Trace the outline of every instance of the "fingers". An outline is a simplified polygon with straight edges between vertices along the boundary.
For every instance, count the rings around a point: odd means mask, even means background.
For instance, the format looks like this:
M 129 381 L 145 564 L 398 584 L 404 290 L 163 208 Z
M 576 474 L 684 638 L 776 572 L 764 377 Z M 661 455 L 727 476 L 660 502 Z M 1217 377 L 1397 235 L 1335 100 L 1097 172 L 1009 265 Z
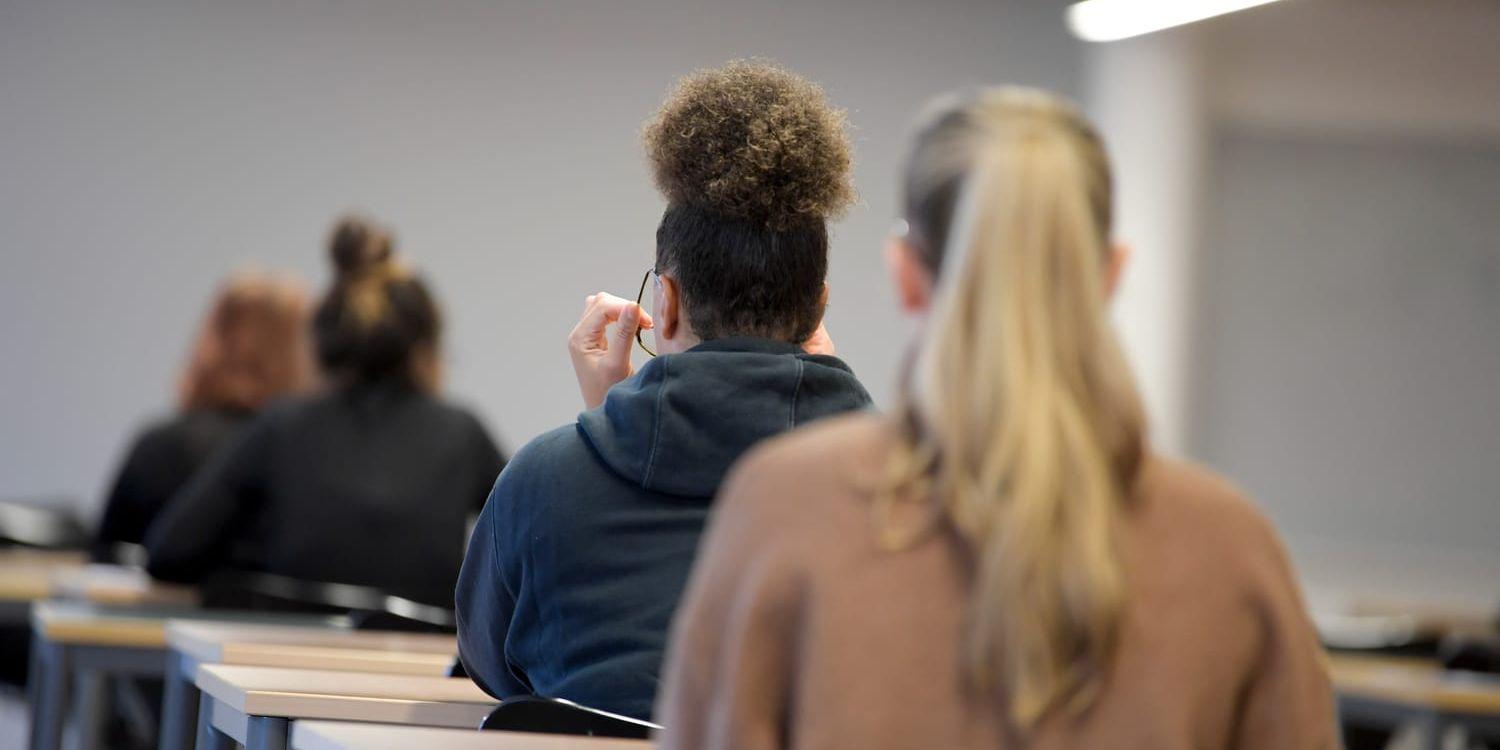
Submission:
M 610 325 L 619 322 L 626 311 L 634 311 L 634 316 L 628 324 L 617 326 L 616 337 L 627 343 L 634 336 L 637 327 L 649 330 L 654 327 L 654 322 L 636 302 L 604 292 L 600 292 L 586 297 L 583 314 L 569 336 L 570 346 L 578 350 L 602 350 L 610 347 L 606 332 Z
M 825 324 L 821 323 L 809 339 L 803 343 L 802 349 L 809 354 L 819 354 L 831 356 L 836 355 L 836 349 Z
M 632 375 L 631 356 L 634 346 L 633 339 L 640 328 L 653 329 L 654 322 L 638 303 L 604 292 L 587 296 L 582 315 L 570 334 L 568 343 L 570 355 L 586 408 L 594 408 L 602 403 L 610 387 Z M 608 330 L 612 324 L 615 330 Z
M 628 346 L 630 342 L 635 336 L 641 320 L 641 307 L 631 302 L 628 307 L 621 310 L 618 315 L 615 331 L 615 338 L 620 342 Z
M 587 330 L 601 332 L 610 324 L 616 322 L 627 309 L 634 309 L 643 313 L 635 302 L 604 292 L 588 296 L 580 325 Z M 648 315 L 642 314 L 640 318 L 642 326 L 649 329 L 653 326 Z
M 611 366 L 622 371 L 628 370 L 635 337 L 647 318 L 639 305 L 631 303 L 629 307 L 621 311 L 614 333 L 614 341 L 604 356 Z

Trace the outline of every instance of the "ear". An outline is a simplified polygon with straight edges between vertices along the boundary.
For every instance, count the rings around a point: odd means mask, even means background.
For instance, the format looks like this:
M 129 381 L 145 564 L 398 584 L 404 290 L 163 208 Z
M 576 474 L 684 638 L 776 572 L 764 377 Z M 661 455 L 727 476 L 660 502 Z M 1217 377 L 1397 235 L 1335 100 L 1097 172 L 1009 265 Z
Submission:
M 660 286 L 657 302 L 658 311 L 654 319 L 656 333 L 664 340 L 670 340 L 680 335 L 683 331 L 684 314 L 681 305 L 681 290 L 674 278 L 665 274 L 659 274 Z
M 887 242 L 885 253 L 887 266 L 902 310 L 909 314 L 920 314 L 926 312 L 931 302 L 933 278 L 917 250 L 903 238 L 891 237 Z
M 1105 276 L 1105 289 L 1107 297 L 1112 298 L 1117 290 L 1124 271 L 1133 256 L 1133 248 L 1126 244 L 1117 242 L 1112 245 Z

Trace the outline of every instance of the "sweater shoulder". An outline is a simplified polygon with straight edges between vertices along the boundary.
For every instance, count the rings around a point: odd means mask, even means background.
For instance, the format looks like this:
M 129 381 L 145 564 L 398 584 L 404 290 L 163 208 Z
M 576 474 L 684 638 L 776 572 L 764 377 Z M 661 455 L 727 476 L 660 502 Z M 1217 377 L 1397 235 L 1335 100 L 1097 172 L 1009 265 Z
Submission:
M 1243 490 L 1224 477 L 1203 466 L 1180 460 L 1151 455 L 1145 462 L 1130 499 L 1138 512 L 1152 515 L 1162 522 L 1185 525 L 1228 534 L 1233 537 L 1249 540 L 1274 531 L 1271 522 Z
M 564 467 L 572 465 L 581 457 L 594 460 L 581 436 L 576 425 L 570 424 L 551 429 L 535 437 L 522 446 L 508 462 L 507 471 L 529 474 L 534 473 L 565 473 Z
M 491 501 L 500 500 L 509 504 L 509 512 L 534 519 L 559 509 L 557 505 L 598 499 L 608 494 L 600 492 L 600 484 L 612 479 L 599 465 L 598 460 L 578 433 L 576 425 L 567 425 L 547 431 L 527 442 L 509 459 L 496 482 Z
M 1203 566 L 1204 574 L 1218 576 L 1221 583 L 1257 589 L 1281 586 L 1291 576 L 1291 564 L 1283 542 L 1271 519 L 1242 489 L 1209 469 L 1183 461 L 1154 457 L 1149 458 L 1130 500 L 1129 518 L 1134 529 L 1147 544 L 1170 544 L 1185 553 L 1213 563 Z
M 869 412 L 856 412 L 828 418 L 764 442 L 747 453 L 731 470 L 720 498 L 719 515 L 728 516 L 748 534 L 794 542 L 801 540 L 817 547 L 830 538 L 837 538 L 851 527 L 868 528 L 868 502 L 896 433 L 888 418 Z

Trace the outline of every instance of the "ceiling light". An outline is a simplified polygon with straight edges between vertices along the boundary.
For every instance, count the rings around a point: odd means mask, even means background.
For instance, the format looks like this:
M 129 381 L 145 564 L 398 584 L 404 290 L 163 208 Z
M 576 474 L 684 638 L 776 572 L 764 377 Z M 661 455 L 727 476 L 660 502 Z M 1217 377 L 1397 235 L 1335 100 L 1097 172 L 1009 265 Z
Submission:
M 1276 0 L 1083 0 L 1067 8 L 1067 22 L 1073 33 L 1085 41 L 1100 42 L 1123 39 L 1193 22 L 1269 3 Z

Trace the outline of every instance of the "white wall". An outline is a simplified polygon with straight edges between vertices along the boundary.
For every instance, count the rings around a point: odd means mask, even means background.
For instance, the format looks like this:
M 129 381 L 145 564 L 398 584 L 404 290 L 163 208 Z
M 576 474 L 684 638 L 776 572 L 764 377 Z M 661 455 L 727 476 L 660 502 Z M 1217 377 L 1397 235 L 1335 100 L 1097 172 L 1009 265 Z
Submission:
M 1193 347 L 1195 289 L 1204 170 L 1203 143 L 1209 125 L 1205 107 L 1203 57 L 1197 28 L 1184 28 L 1087 48 L 1085 86 L 1089 112 L 1102 133 L 1113 160 L 1115 196 L 1115 235 L 1131 253 L 1112 304 L 1113 316 L 1148 412 L 1151 448 L 1167 455 L 1185 455 L 1191 375 L 1195 370 Z
M 984 82 L 1020 82 L 1074 91 L 1078 74 L 1078 49 L 1062 29 L 1060 7 L 1026 0 L 747 2 L 706 5 L 665 0 L 523 3 L 496 0 L 249 2 L 19 0 L 0 6 L 0 495 L 77 497 L 90 513 L 130 431 L 170 407 L 171 384 L 213 282 L 234 267 L 256 262 L 324 279 L 321 243 L 334 214 L 353 207 L 369 211 L 398 227 L 402 249 L 430 276 L 450 313 L 451 393 L 476 406 L 511 447 L 572 417 L 579 405 L 562 344 L 586 294 L 602 289 L 628 295 L 653 257 L 653 231 L 661 209 L 639 154 L 637 131 L 676 75 L 739 56 L 768 55 L 823 82 L 833 100 L 851 110 L 863 203 L 835 228 L 830 325 L 838 346 L 879 399 L 888 398 L 905 329 L 893 313 L 878 250 L 895 209 L 894 184 L 905 128 L 922 101 L 946 88 Z
M 1412 139 L 1347 140 L 1227 133 L 1216 148 L 1221 175 L 1204 277 L 1205 314 L 1193 434 L 1198 453 L 1240 480 L 1281 523 L 1317 592 L 1430 600 L 1489 609 L 1500 602 L 1500 549 L 1495 544 L 1500 525 L 1500 312 L 1500 142 L 1455 143 Z
M 1500 437 L 1500 228 L 1493 209 L 1500 185 L 1500 5 L 1486 0 L 1293 0 L 1134 40 L 1084 47 L 1087 101 L 1113 151 L 1117 175 L 1118 233 L 1136 251 L 1115 304 L 1116 317 L 1151 412 L 1154 447 L 1204 461 L 1244 485 L 1282 528 L 1315 603 L 1328 607 L 1370 598 L 1401 599 L 1487 611 L 1495 607 L 1500 476 L 1493 465 Z
M 1282 528 L 1314 599 L 1328 605 L 1368 598 L 1395 598 L 1491 612 L 1500 600 L 1496 535 L 1500 522 L 1500 288 L 1500 222 L 1495 211 L 1500 175 L 1500 4 L 1482 0 L 1300 0 L 1271 5 L 1209 25 L 1207 102 L 1213 133 L 1200 265 L 1187 446 L 1192 454 L 1227 472 L 1254 493 Z

